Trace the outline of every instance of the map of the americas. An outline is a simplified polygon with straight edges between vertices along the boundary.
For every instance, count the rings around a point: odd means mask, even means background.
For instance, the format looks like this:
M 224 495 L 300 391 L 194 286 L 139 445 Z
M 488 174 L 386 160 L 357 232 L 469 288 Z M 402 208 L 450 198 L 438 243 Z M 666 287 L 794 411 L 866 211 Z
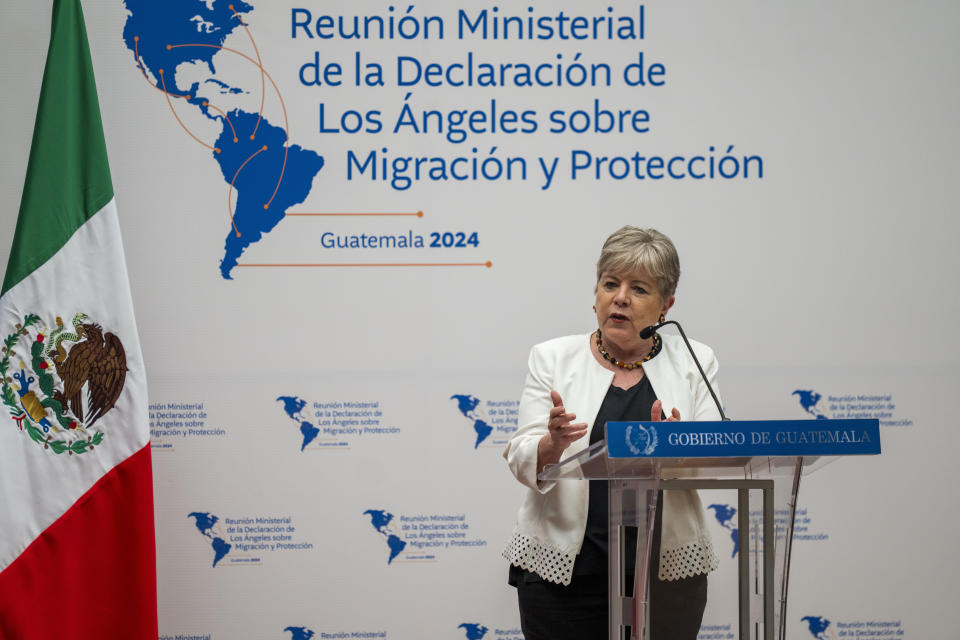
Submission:
M 303 417 L 302 412 L 306 405 L 306 401 L 295 396 L 279 396 L 276 401 L 282 402 L 284 411 L 294 422 L 298 423 L 300 431 L 303 437 L 302 441 L 301 452 L 316 438 L 320 431 L 317 427 Z
M 718 523 L 730 532 L 730 536 L 733 543 L 733 548 L 731 558 L 735 557 L 738 554 L 739 540 L 738 528 L 733 524 L 733 517 L 738 513 L 736 509 L 728 505 L 722 504 L 712 504 L 707 507 L 714 512 L 714 517 Z
M 450 397 L 458 402 L 458 409 L 465 418 L 472 422 L 473 428 L 476 434 L 475 449 L 492 433 L 493 428 L 476 413 L 476 409 L 480 402 L 478 398 L 474 396 L 462 394 L 456 394 Z
M 205 117 L 219 123 L 220 135 L 212 144 L 217 150 L 197 151 L 209 153 L 218 164 L 227 188 L 232 188 L 235 205 L 230 217 L 223 216 L 228 226 L 220 270 L 223 279 L 232 279 L 231 273 L 245 249 L 268 233 L 283 219 L 288 208 L 304 201 L 310 192 L 313 180 L 324 165 L 324 158 L 313 151 L 288 143 L 286 130 L 261 114 L 230 107 L 230 96 L 247 90 L 230 86 L 215 78 L 214 57 L 240 55 L 223 49 L 226 38 L 243 25 L 244 15 L 253 11 L 253 6 L 242 0 L 123 0 L 129 13 L 123 32 L 123 40 L 150 83 L 168 94 L 170 100 L 183 110 L 181 95 Z M 185 63 L 205 67 L 210 77 L 201 82 L 191 82 L 189 87 L 177 83 L 178 67 Z M 255 91 L 260 92 L 260 73 L 253 47 L 248 42 L 242 53 L 252 59 L 250 77 L 257 79 Z M 265 82 L 266 91 L 272 90 L 272 83 Z M 167 100 L 161 92 L 156 99 Z M 218 103 L 226 108 L 217 110 Z
M 291 626 L 283 629 L 291 634 L 290 640 L 309 640 L 315 636 L 315 632 L 305 627 L 295 627 Z
M 831 623 L 829 620 L 819 616 L 805 616 L 800 619 L 806 622 L 811 635 L 818 640 L 828 640 L 827 629 Z
M 210 513 L 202 512 L 192 512 L 187 516 L 194 519 L 196 528 L 201 534 L 210 539 L 214 555 L 212 566 L 215 567 L 220 560 L 228 554 L 232 546 L 216 534 L 213 529 L 220 518 Z
M 802 408 L 808 413 L 818 419 L 828 419 L 828 417 L 820 412 L 817 407 L 822 397 L 820 394 L 812 390 L 796 390 L 791 393 L 797 396 Z
M 457 626 L 459 628 L 464 629 L 466 640 L 482 640 L 488 631 L 488 627 L 475 623 L 463 623 Z
M 389 552 L 389 556 L 387 562 L 389 565 L 405 548 L 407 543 L 394 533 L 389 526 L 395 515 L 383 510 L 368 509 L 363 514 L 370 517 L 370 524 L 376 531 L 385 537 Z

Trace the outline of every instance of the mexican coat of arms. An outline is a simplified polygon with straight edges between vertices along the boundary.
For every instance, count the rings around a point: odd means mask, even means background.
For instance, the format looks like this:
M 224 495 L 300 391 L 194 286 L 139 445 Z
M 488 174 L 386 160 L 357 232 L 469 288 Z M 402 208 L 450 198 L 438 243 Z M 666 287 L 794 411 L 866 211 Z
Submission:
M 58 316 L 51 331 L 37 314 L 28 314 L 3 341 L 0 374 L 2 378 L 2 401 L 13 420 L 33 441 L 56 454 L 83 454 L 101 444 L 105 436 L 99 421 L 114 407 L 123 389 L 127 371 L 126 354 L 122 343 L 115 334 L 105 330 L 83 313 L 76 313 L 69 326 Z

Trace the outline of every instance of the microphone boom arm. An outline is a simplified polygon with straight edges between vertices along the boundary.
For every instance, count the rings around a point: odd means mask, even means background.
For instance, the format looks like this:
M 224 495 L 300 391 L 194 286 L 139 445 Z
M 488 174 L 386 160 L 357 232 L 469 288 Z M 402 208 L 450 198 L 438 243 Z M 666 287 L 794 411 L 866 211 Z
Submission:
M 725 414 L 722 408 L 721 404 L 710 383 L 684 331 L 678 322 L 672 320 L 668 320 L 657 324 L 647 327 L 640 333 L 640 337 L 647 339 L 658 329 L 669 324 L 676 326 L 683 340 L 697 367 L 699 372 L 707 387 L 720 413 L 721 419 L 725 421 L 731 420 Z

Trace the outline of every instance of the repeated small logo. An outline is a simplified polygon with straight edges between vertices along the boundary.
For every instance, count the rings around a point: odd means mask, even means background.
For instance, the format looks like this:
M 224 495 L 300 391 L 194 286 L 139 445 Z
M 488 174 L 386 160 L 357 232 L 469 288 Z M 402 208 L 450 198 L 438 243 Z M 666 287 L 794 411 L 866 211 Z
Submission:
M 387 565 L 399 557 L 404 562 L 435 562 L 439 560 L 438 554 L 444 551 L 477 549 L 488 545 L 488 540 L 474 536 L 472 526 L 465 513 L 416 513 L 411 515 L 401 514 L 397 516 L 383 509 L 369 509 L 364 512 L 374 530 L 383 537 L 388 549 Z
M 400 427 L 383 425 L 383 410 L 379 401 L 360 401 L 348 400 L 344 401 L 310 402 L 296 396 L 278 396 L 276 401 L 282 403 L 284 412 L 296 425 L 300 434 L 300 452 L 309 449 L 349 449 L 357 438 L 366 440 L 372 437 L 393 435 L 401 432 Z
M 796 396 L 803 411 L 812 417 L 818 419 L 877 419 L 882 427 L 906 427 L 913 426 L 913 420 L 897 414 L 897 407 L 892 394 L 851 394 L 837 395 L 829 394 L 825 396 L 812 389 L 796 389 L 791 395 Z
M 733 517 L 737 514 L 737 509 L 725 504 L 710 504 L 707 509 L 712 510 L 716 521 L 724 528 L 730 532 L 730 536 L 732 543 L 732 551 L 731 558 L 736 557 L 739 549 L 739 534 L 738 529 L 733 522 Z
M 278 552 L 311 550 L 315 547 L 314 543 L 299 538 L 296 527 L 291 516 L 266 516 L 231 518 L 224 518 L 222 522 L 218 516 L 208 512 L 190 512 L 187 517 L 193 518 L 196 529 L 209 540 L 214 554 L 212 565 L 214 567 L 229 555 L 227 562 L 232 565 L 243 564 L 253 565 L 262 563 L 267 555 Z
M 470 424 L 474 433 L 474 450 L 484 445 L 498 448 L 506 443 L 510 435 L 516 431 L 519 401 L 515 400 L 491 400 L 481 401 L 478 397 L 468 394 L 454 394 L 448 399 L 456 401 L 458 411 Z
M 829 540 L 830 536 L 827 532 L 817 529 L 806 508 L 797 508 L 794 514 L 793 537 L 793 542 L 824 542 Z M 728 532 L 732 544 L 731 559 L 736 557 L 739 552 L 739 529 L 734 519 L 738 512 L 737 508 L 727 504 L 714 503 L 707 506 L 708 510 L 712 511 L 715 521 Z M 764 537 L 762 533 L 763 517 L 762 509 L 754 509 L 749 512 L 749 542 L 752 550 L 761 551 L 763 547 Z M 791 512 L 787 509 L 774 509 L 774 529 L 775 537 L 778 542 L 784 539 Z
M 105 436 L 103 424 L 95 425 L 114 408 L 123 390 L 128 369 L 125 351 L 120 339 L 113 333 L 92 322 L 85 313 L 75 313 L 70 331 L 59 316 L 51 332 L 37 314 L 28 314 L 15 326 L 14 331 L 4 337 L 0 362 L 0 382 L 2 386 L 2 401 L 17 426 L 39 445 L 55 454 L 83 454 L 101 444 Z M 12 359 L 19 361 L 19 369 L 8 376 Z
M 488 634 L 489 628 L 478 623 L 467 623 L 465 622 L 458 625 L 458 628 L 464 630 L 466 640 L 481 640 Z
M 836 620 L 832 621 L 822 616 L 804 616 L 799 619 L 804 623 L 811 637 L 817 640 L 838 640 L 842 638 L 856 638 L 860 640 L 888 640 L 892 638 L 906 638 L 901 619 L 887 620 Z
M 650 455 L 655 451 L 658 441 L 656 428 L 652 426 L 646 427 L 640 424 L 627 426 L 625 434 L 626 444 L 629 450 L 635 455 Z
M 359 629 L 316 632 L 304 626 L 287 626 L 283 631 L 290 634 L 284 640 L 386 640 L 388 636 L 387 632 L 383 630 L 365 630 Z
M 468 640 L 523 640 L 523 634 L 521 629 L 515 628 L 508 628 L 504 629 L 496 628 L 491 629 L 479 623 L 473 622 L 465 622 L 457 625 L 463 635 L 458 637 Z

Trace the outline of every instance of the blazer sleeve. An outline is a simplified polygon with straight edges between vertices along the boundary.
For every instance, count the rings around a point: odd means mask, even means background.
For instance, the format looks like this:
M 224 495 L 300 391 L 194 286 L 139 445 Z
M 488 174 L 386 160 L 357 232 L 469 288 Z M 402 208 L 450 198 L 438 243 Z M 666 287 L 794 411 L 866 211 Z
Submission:
M 540 493 L 546 493 L 554 486 L 555 482 L 542 483 L 537 481 L 537 452 L 540 439 L 547 433 L 547 423 L 552 405 L 550 394 L 554 384 L 553 372 L 556 362 L 540 344 L 531 349 L 528 360 L 528 369 L 518 411 L 518 428 L 507 443 L 503 455 L 516 479 L 526 486 Z

